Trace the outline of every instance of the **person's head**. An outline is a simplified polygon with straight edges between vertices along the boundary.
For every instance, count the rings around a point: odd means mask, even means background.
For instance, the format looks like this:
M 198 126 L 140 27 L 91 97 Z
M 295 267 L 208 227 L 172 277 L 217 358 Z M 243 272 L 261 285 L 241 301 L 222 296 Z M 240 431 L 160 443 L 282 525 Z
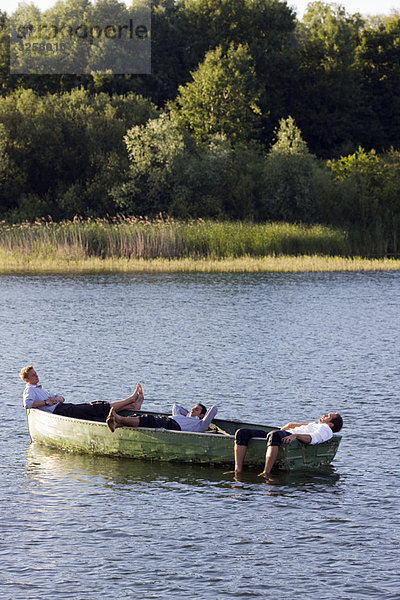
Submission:
M 23 368 L 20 372 L 20 376 L 23 381 L 30 384 L 35 385 L 39 382 L 39 378 L 33 366 L 31 365 Z
M 203 418 L 207 411 L 206 407 L 202 404 L 198 403 L 200 404 L 197 404 L 191 409 L 190 414 L 191 417 L 196 417 L 196 416 L 201 419 Z
M 340 431 L 343 425 L 343 420 L 340 414 L 338 413 L 326 413 L 328 414 L 324 414 L 319 420 L 319 423 L 326 423 L 332 429 L 333 433 L 336 433 Z

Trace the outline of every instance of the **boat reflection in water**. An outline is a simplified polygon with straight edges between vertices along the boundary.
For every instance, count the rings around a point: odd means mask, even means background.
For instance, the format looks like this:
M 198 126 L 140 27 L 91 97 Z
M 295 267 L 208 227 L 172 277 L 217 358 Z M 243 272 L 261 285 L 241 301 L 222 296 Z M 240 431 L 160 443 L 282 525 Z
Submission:
M 290 494 L 294 486 L 298 490 L 313 492 L 318 489 L 334 486 L 339 480 L 339 475 L 333 466 L 329 465 L 317 471 L 276 471 L 273 478 L 265 484 L 264 479 L 258 476 L 255 470 L 244 471 L 232 481 L 232 474 L 226 473 L 223 469 L 205 465 L 163 462 L 155 462 L 67 452 L 35 443 L 31 443 L 27 449 L 26 475 L 29 479 L 52 486 L 64 494 L 69 483 L 73 489 L 77 485 L 108 489 L 117 487 L 135 490 L 146 488 L 182 486 L 208 489 L 212 486 L 233 488 L 238 491 L 252 488 L 256 485 L 266 485 L 266 492 L 273 495 L 275 491 L 280 495 Z

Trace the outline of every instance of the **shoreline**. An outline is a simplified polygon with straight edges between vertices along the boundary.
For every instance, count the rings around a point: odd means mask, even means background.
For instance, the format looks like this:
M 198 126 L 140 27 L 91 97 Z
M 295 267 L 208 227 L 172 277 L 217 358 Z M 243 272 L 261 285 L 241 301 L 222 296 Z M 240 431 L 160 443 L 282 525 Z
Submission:
M 385 271 L 400 270 L 400 259 L 367 259 L 358 257 L 350 258 L 335 256 L 312 255 L 294 256 L 279 256 L 224 258 L 220 259 L 208 258 L 193 258 L 167 259 L 163 258 L 149 259 L 137 259 L 115 258 L 103 259 L 95 257 L 82 259 L 57 257 L 53 259 L 18 255 L 1 251 L 0 256 L 0 275 L 27 274 L 79 274 L 112 273 L 176 273 L 180 272 L 197 273 L 245 273 L 268 272 L 290 273 L 309 272 L 360 271 Z

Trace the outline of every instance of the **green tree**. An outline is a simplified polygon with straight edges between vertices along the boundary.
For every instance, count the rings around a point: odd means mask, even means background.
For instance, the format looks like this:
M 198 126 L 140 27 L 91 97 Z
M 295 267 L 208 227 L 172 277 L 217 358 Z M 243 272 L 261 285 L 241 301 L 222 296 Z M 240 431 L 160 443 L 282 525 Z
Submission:
M 263 203 L 261 214 L 262 219 L 280 220 L 292 222 L 311 222 L 317 219 L 317 206 L 319 186 L 319 165 L 317 159 L 309 152 L 308 147 L 292 117 L 281 120 L 279 128 L 276 132 L 276 141 L 267 155 L 265 166 Z
M 115 206 L 109 193 L 110 189 L 123 180 L 128 166 L 128 159 L 123 141 L 126 130 L 138 123 L 142 123 L 157 113 L 150 102 L 134 95 L 108 97 L 105 93 L 91 96 L 87 91 L 80 89 L 65 94 L 40 96 L 31 90 L 20 90 L 0 100 L 0 122 L 3 126 L 3 147 L 7 157 L 6 180 L 13 178 L 12 194 L 8 193 L 7 208 L 14 211 L 15 218 L 32 218 L 50 215 L 56 219 L 70 217 L 78 214 L 82 216 L 111 214 L 115 212 Z
M 170 104 L 171 116 L 181 126 L 190 130 L 198 141 L 203 141 L 215 134 L 222 134 L 226 136 L 233 142 L 248 140 L 255 136 L 260 122 L 260 110 L 258 103 L 260 93 L 251 56 L 247 47 L 242 45 L 235 47 L 231 44 L 225 54 L 220 46 L 207 53 L 203 62 L 192 75 L 193 81 L 180 87 L 175 103 Z
M 219 218 L 228 216 L 235 218 L 247 219 L 255 217 L 261 193 L 263 163 L 260 148 L 245 144 L 238 144 L 234 149 L 225 135 L 219 134 L 209 135 L 206 141 L 197 144 L 190 133 L 181 130 L 168 114 L 163 114 L 160 118 L 151 120 L 146 125 L 133 127 L 127 134 L 125 138 L 130 161 L 129 179 L 124 185 L 114 189 L 113 194 L 116 202 L 121 210 L 129 214 L 153 216 L 161 212 L 180 218 L 205 217 Z
M 0 214 L 4 214 L 4 213 L 8 208 L 8 199 L 10 194 L 9 185 L 11 171 L 9 162 L 9 158 L 7 154 L 7 138 L 6 131 L 4 125 L 0 122 L 0 210 Z
M 171 179 L 172 187 L 172 195 L 169 213 L 174 216 L 187 219 L 197 217 L 222 218 L 226 216 L 224 209 L 224 202 L 229 192 L 228 188 L 229 184 L 227 168 L 232 154 L 231 144 L 224 135 L 214 134 L 208 138 L 207 142 L 200 145 L 194 143 L 192 137 L 187 137 L 185 152 L 177 157 Z
M 341 224 L 349 224 L 354 240 L 353 244 L 360 254 L 369 253 L 380 255 L 399 252 L 400 202 L 400 186 L 399 182 L 400 166 L 400 156 L 398 152 L 392 151 L 387 155 L 379 156 L 374 149 L 369 152 L 360 147 L 355 153 L 336 160 L 328 161 L 337 189 L 337 196 L 340 207 L 339 220 Z
M 286 3 L 279 0 L 182 0 L 184 10 L 181 21 L 187 38 L 186 50 L 191 70 L 195 69 L 209 50 L 214 50 L 220 46 L 225 53 L 231 44 L 247 46 L 253 59 L 257 80 L 260 86 L 259 106 L 263 115 L 261 136 L 263 140 L 269 143 L 276 125 L 283 114 L 288 114 L 293 95 L 297 87 L 298 56 L 295 32 L 295 13 Z
M 336 160 L 327 161 L 332 172 L 334 180 L 339 183 L 342 191 L 341 197 L 342 201 L 342 213 L 341 218 L 354 225 L 367 229 L 372 225 L 378 216 L 378 209 L 380 193 L 383 177 L 383 164 L 375 150 L 367 151 L 360 147 L 355 153 Z
M 262 211 L 262 204 L 264 188 L 263 184 L 265 168 L 265 152 L 262 145 L 254 143 L 240 143 L 235 145 L 231 152 L 227 166 L 225 193 L 223 200 L 223 211 L 231 218 L 242 220 L 258 220 Z
M 367 147 L 373 147 L 381 150 L 400 146 L 400 15 L 392 15 L 394 16 L 376 20 L 361 31 L 360 42 L 357 48 L 356 61 L 361 74 L 362 84 L 362 90 L 367 102 L 370 112 L 365 122 L 362 141 Z
M 294 96 L 293 113 L 312 151 L 325 158 L 351 150 L 356 146 L 363 127 L 363 121 L 367 108 L 364 103 L 359 74 L 355 64 L 355 51 L 360 30 L 364 23 L 359 14 L 348 15 L 342 5 L 328 4 L 318 1 L 309 4 L 302 23 L 297 27 L 301 61 L 299 76 L 299 93 Z
M 169 0 L 153 0 L 152 5 L 152 75 L 143 77 L 141 81 L 142 89 L 142 94 L 149 95 L 158 106 L 163 107 L 167 101 L 176 98 L 178 86 L 186 82 L 190 78 L 187 47 L 188 43 L 182 23 L 184 7 L 181 1 Z
M 177 157 L 184 154 L 185 148 L 184 135 L 165 113 L 158 118 L 151 119 L 144 125 L 138 125 L 131 128 L 124 138 L 130 162 L 129 177 L 127 182 L 113 190 L 113 196 L 118 207 L 126 213 L 140 215 L 153 215 L 161 211 L 166 213 L 173 199 L 171 177 Z
M 0 96 L 10 91 L 11 86 L 11 82 L 9 68 L 9 19 L 6 13 L 0 10 Z

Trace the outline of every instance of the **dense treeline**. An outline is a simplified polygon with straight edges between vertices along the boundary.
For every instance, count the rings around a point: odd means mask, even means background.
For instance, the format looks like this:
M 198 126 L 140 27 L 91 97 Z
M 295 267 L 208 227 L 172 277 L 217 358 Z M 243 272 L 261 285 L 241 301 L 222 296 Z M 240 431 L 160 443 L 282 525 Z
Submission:
M 114 75 L 94 72 L 86 75 L 18 75 L 9 73 L 9 17 L 0 12 L 0 214 L 7 220 L 21 221 L 49 215 L 54 219 L 123 214 L 154 215 L 160 212 L 179 218 L 203 217 L 333 224 L 348 227 L 362 254 L 399 253 L 400 199 L 400 14 L 370 19 L 346 13 L 341 6 L 313 1 L 300 23 L 286 2 L 275 0 L 153 0 L 151 33 L 152 75 Z M 56 18 L 68 20 L 73 13 L 88 10 L 89 0 L 65 0 L 42 14 L 33 5 L 21 4 L 12 18 L 18 22 L 39 22 Z M 98 0 L 96 10 L 115 6 L 115 0 Z

